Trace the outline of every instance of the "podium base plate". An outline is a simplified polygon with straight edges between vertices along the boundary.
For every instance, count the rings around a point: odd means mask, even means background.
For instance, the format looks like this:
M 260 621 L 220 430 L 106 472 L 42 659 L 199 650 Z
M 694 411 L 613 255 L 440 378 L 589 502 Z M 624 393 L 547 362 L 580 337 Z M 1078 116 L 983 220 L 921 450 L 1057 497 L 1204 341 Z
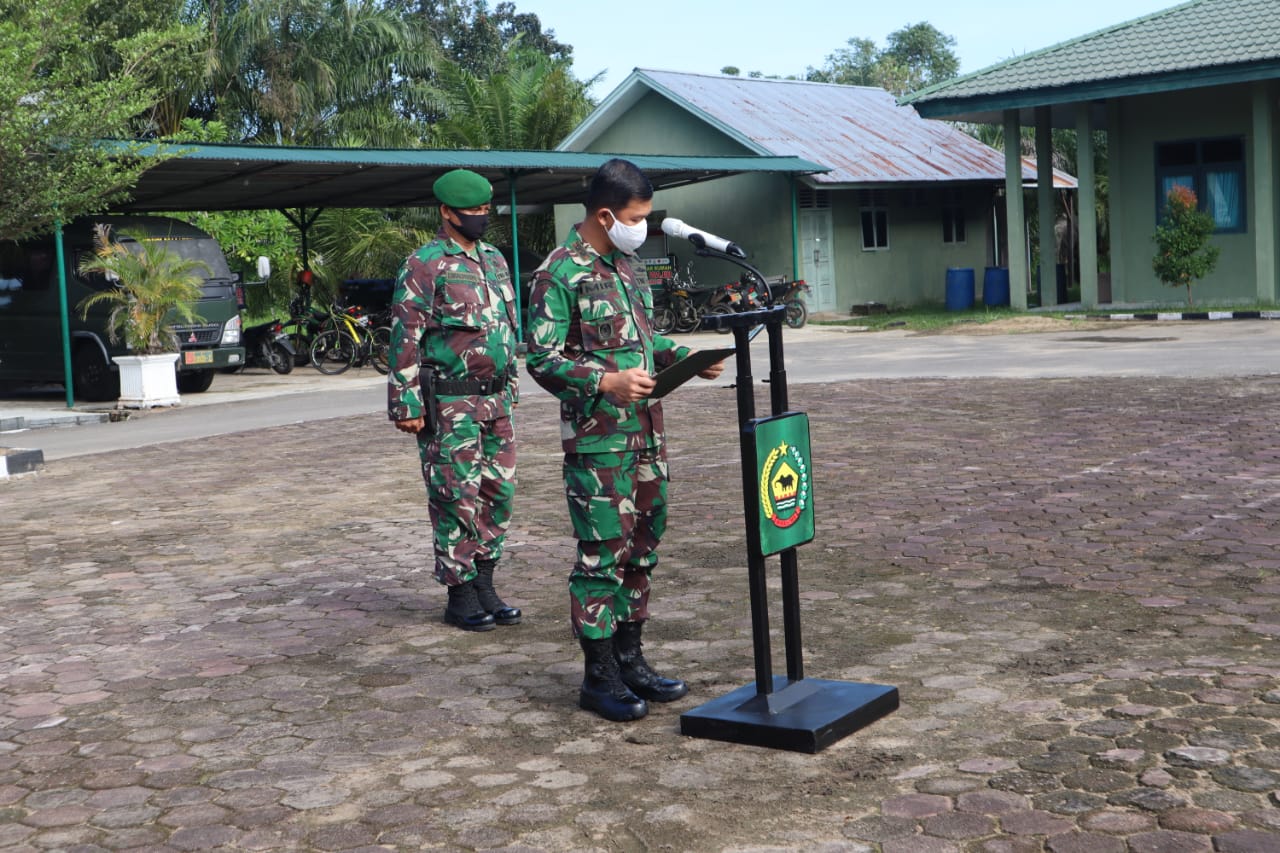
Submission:
M 898 688 L 892 686 L 805 678 L 794 682 L 782 676 L 774 676 L 774 692 L 760 695 L 754 682 L 680 715 L 681 733 L 690 736 L 802 752 L 815 753 L 899 708 Z

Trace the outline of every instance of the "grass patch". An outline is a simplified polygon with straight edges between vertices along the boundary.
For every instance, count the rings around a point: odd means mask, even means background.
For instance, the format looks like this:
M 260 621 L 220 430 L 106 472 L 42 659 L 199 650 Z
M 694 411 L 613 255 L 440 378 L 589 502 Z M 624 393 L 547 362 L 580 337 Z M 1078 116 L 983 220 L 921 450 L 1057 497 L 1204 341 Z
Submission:
M 916 332 L 926 332 L 964 325 L 983 325 L 1001 320 L 1031 317 L 1064 318 L 1066 314 L 1078 317 L 1087 314 L 1199 312 L 1218 311 L 1276 311 L 1276 304 L 1221 304 L 1208 302 L 1188 307 L 1185 301 L 1155 304 L 1104 306 L 1088 312 L 1078 307 L 1043 309 L 1023 311 L 1007 307 L 993 307 L 977 304 L 968 310 L 953 311 L 937 305 L 898 309 L 891 309 L 885 313 L 831 320 L 810 318 L 810 322 L 816 325 L 859 327 L 872 331 L 899 329 Z
M 966 324 L 980 325 L 1003 319 L 1030 315 L 1026 312 L 1006 307 L 977 306 L 963 311 L 951 311 L 941 307 L 922 306 L 893 310 L 880 314 L 852 317 L 842 320 L 809 320 L 816 325 L 849 326 L 864 327 L 873 331 L 898 328 L 913 331 L 932 331 L 951 326 Z

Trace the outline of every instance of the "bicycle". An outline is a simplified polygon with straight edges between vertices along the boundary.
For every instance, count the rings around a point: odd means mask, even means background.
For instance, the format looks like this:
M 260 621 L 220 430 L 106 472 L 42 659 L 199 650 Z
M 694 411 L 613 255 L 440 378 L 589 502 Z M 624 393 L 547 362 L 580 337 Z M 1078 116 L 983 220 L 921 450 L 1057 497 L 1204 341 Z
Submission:
M 309 348 L 310 362 L 320 373 L 337 376 L 352 367 L 370 364 L 384 376 L 389 370 L 389 358 L 391 331 L 389 325 L 373 326 L 371 315 L 362 314 L 358 307 L 344 307 L 334 304 L 331 308 L 328 318 L 323 322 Z
M 309 293 L 300 292 L 291 302 L 289 307 L 290 318 L 283 323 L 283 329 L 288 336 L 294 352 L 294 366 L 302 366 L 310 363 L 310 353 L 311 347 L 324 322 L 328 320 L 330 314 L 310 304 Z

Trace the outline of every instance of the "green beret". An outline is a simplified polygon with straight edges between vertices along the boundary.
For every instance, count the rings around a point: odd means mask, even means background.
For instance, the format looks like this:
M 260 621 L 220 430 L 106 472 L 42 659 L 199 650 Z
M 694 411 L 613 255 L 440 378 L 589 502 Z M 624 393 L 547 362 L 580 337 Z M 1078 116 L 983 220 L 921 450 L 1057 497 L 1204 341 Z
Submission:
M 436 180 L 433 186 L 434 196 L 443 204 L 456 209 L 464 209 L 482 206 L 490 202 L 493 195 L 492 186 L 484 177 L 472 171 L 464 169 L 456 169 L 446 173 Z

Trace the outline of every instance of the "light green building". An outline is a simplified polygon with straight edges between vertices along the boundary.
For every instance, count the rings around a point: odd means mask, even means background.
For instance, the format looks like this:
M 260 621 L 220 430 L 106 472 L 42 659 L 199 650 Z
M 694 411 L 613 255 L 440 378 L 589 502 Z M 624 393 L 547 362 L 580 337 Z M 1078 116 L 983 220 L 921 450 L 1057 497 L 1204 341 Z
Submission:
M 1093 33 L 918 92 L 903 100 L 927 117 L 1004 124 L 1006 138 L 1016 137 L 1021 126 L 1036 126 L 1038 160 L 1048 162 L 1050 128 L 1078 129 L 1081 295 L 1086 308 L 1102 303 L 1176 303 L 1183 294 L 1161 284 L 1152 271 L 1153 235 L 1167 189 L 1176 183 L 1191 187 L 1218 225 L 1213 242 L 1223 250 L 1216 270 L 1192 289 L 1197 302 L 1229 303 L 1280 302 L 1276 215 L 1280 150 L 1275 131 L 1280 104 L 1280 4 L 1275 0 L 1197 0 Z M 1098 273 L 1091 131 L 1105 131 L 1109 154 L 1110 277 Z M 1009 222 L 1047 214 L 1043 196 L 1024 212 L 1019 194 L 1006 197 Z M 1012 289 L 1016 299 L 1028 275 L 1025 259 L 1011 258 Z
M 765 276 L 803 277 L 811 286 L 810 310 L 848 312 L 853 305 L 874 302 L 895 306 L 944 301 L 948 268 L 972 268 L 980 301 L 985 267 L 1003 264 L 1006 253 L 1002 209 L 996 202 L 1005 187 L 1004 155 L 944 122 L 926 120 L 882 89 L 803 82 L 689 74 L 637 69 L 559 146 L 560 150 L 621 154 L 797 156 L 829 170 L 796 177 L 774 174 L 741 175 L 689 187 L 663 190 L 656 195 L 650 242 L 640 251 L 647 258 L 675 252 L 682 265 L 691 259 L 698 284 L 708 286 L 735 280 L 741 271 L 721 261 L 694 257 L 692 245 L 664 237 L 658 226 L 666 215 L 739 243 Z M 580 205 L 557 206 L 557 230 L 562 234 L 583 215 Z M 1023 163 L 1019 180 L 1034 180 L 1035 168 Z M 1071 177 L 1058 174 L 1059 186 L 1075 186 Z

